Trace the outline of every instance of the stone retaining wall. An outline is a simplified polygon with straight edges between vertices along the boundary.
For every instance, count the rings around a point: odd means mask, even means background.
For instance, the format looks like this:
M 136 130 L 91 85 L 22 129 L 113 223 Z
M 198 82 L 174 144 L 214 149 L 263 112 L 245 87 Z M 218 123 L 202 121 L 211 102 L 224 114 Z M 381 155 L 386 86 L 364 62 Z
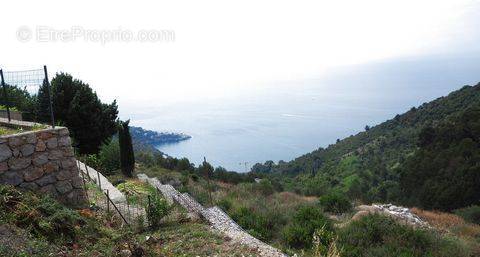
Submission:
M 76 161 L 72 147 L 68 129 L 63 127 L 58 127 L 54 129 L 51 128 L 3 136 L 0 136 L 0 183 L 5 184 L 9 184 L 20 188 L 49 194 L 62 202 L 71 206 L 78 207 L 86 203 L 85 193 L 83 189 L 83 183 L 76 166 Z

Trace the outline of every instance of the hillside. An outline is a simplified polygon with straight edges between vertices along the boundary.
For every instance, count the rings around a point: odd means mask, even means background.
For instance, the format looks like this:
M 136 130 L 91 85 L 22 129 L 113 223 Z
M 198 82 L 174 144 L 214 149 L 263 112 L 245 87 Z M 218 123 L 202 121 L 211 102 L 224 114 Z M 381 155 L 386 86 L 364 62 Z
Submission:
M 269 162 L 262 164 L 256 164 L 251 171 L 258 173 L 268 173 L 274 181 L 278 181 L 285 189 L 309 195 L 321 195 L 332 190 L 344 192 L 351 197 L 368 202 L 377 201 L 397 201 L 401 199 L 402 189 L 399 182 L 401 174 L 400 169 L 411 156 L 415 154 L 419 146 L 419 135 L 426 127 L 435 128 L 449 122 L 454 123 L 462 119 L 461 116 L 468 116 L 467 112 L 480 106 L 480 83 L 475 86 L 466 86 L 446 96 L 421 105 L 378 125 L 357 134 L 338 141 L 326 148 L 322 148 L 297 158 L 289 162 L 276 164 Z M 473 135 L 473 141 L 478 143 L 478 135 Z M 475 199 L 470 199 L 470 203 L 479 201 Z M 473 169 L 476 164 L 472 164 Z

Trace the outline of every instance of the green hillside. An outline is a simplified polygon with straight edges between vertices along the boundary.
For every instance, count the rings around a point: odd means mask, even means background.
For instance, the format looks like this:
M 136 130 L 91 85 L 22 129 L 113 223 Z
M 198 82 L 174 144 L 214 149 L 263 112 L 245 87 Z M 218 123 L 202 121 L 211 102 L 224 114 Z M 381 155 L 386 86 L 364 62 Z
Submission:
M 297 158 L 293 161 L 276 164 L 269 162 L 255 165 L 251 171 L 259 173 L 266 173 L 288 190 L 310 195 L 321 195 L 333 190 L 344 192 L 353 199 L 361 200 L 365 202 L 380 201 L 403 201 L 403 189 L 400 184 L 402 168 L 405 175 L 409 174 L 411 180 L 415 180 L 415 165 L 406 166 L 411 170 L 405 170 L 404 164 L 420 152 L 419 136 L 425 128 L 445 127 L 447 123 L 458 123 L 463 117 L 470 116 L 474 121 L 478 121 L 480 117 L 472 113 L 474 109 L 480 107 L 480 83 L 475 86 L 466 86 L 445 96 L 421 105 L 378 125 L 339 141 L 335 144 L 314 151 Z M 480 173 L 477 163 L 470 161 L 470 165 L 466 164 L 469 168 L 476 169 L 476 174 Z M 458 130 L 471 129 L 472 124 L 460 123 Z M 478 134 L 471 134 L 471 141 L 478 143 Z M 451 206 L 426 205 L 426 207 L 438 207 L 449 210 Z M 475 200 L 469 196 L 465 204 L 474 202 L 478 203 L 478 196 Z M 476 177 L 472 175 L 469 179 Z M 479 131 L 470 131 L 475 133 Z M 478 153 L 478 144 L 476 150 Z

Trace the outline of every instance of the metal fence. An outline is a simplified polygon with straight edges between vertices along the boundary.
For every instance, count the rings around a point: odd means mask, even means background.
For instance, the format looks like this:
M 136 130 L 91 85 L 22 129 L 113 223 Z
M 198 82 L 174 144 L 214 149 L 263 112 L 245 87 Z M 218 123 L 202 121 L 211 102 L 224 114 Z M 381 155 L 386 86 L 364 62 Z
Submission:
M 145 224 L 147 220 L 146 211 L 149 207 L 150 203 L 150 195 L 134 195 L 127 193 L 124 194 L 126 198 L 124 200 L 112 199 L 108 189 L 102 189 L 101 174 L 97 171 L 90 168 L 85 164 L 85 168 L 87 173 L 86 177 L 83 172 L 79 170 L 84 182 L 84 187 L 88 201 L 97 207 L 107 211 L 107 213 L 112 213 L 120 218 L 127 225 L 137 225 L 141 223 Z
M 52 127 L 55 127 L 55 121 L 53 109 L 52 95 L 52 91 L 48 77 L 47 67 L 45 65 L 42 69 L 15 71 L 6 71 L 0 68 L 0 75 L 2 90 L 2 102 L 5 108 L 6 115 L 5 115 L 9 122 L 13 119 L 24 119 L 30 121 L 37 121 L 37 113 L 33 110 L 20 110 L 12 112 L 13 108 L 19 104 L 20 99 L 15 99 L 19 95 L 13 94 L 13 88 L 17 88 L 30 96 L 34 96 L 38 94 L 40 88 L 44 87 L 48 96 L 47 103 L 48 114 L 43 114 L 49 117 Z

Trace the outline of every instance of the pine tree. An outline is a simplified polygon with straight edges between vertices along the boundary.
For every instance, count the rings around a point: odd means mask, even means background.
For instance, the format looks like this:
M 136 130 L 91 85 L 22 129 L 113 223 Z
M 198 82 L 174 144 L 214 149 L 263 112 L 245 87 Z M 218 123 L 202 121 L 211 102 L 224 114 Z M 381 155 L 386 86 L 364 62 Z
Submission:
M 123 174 L 127 177 L 131 177 L 133 176 L 135 160 L 133 148 L 132 141 L 129 129 L 129 120 L 125 121 L 118 121 L 118 131 L 120 150 L 120 154 L 121 170 Z

